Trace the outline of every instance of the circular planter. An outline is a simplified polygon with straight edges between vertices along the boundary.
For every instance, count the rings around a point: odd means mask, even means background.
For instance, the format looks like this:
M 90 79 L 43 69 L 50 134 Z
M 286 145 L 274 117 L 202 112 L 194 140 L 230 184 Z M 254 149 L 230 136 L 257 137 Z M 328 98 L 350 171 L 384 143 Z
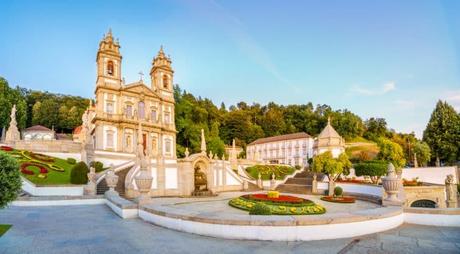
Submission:
M 355 203 L 355 198 L 351 197 L 343 196 L 338 197 L 330 196 L 323 196 L 325 197 L 321 197 L 321 200 L 328 202 L 341 203 Z
M 271 214 L 276 215 L 307 215 L 322 214 L 326 212 L 326 209 L 320 205 L 314 203 L 313 201 L 293 196 L 281 195 L 277 198 L 270 198 L 265 194 L 252 194 L 248 195 L 244 195 L 230 200 L 229 203 L 230 206 L 243 210 L 249 211 L 258 203 L 262 203 L 270 208 Z

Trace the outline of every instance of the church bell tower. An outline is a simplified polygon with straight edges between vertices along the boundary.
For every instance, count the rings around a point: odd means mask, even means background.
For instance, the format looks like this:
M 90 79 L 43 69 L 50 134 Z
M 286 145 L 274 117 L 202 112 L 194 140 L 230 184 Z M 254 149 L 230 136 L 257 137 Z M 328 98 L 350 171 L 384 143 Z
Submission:
M 104 37 L 99 44 L 99 49 L 97 53 L 96 61 L 97 65 L 97 74 L 96 87 L 104 87 L 121 88 L 121 63 L 122 57 L 119 50 L 120 48 L 119 42 L 114 40 L 111 29 Z
M 164 96 L 169 97 L 173 95 L 173 75 L 174 71 L 172 70 L 171 63 L 171 59 L 164 54 L 163 47 L 161 47 L 157 55 L 152 62 L 152 67 L 150 73 L 152 90 L 157 92 L 160 96 Z

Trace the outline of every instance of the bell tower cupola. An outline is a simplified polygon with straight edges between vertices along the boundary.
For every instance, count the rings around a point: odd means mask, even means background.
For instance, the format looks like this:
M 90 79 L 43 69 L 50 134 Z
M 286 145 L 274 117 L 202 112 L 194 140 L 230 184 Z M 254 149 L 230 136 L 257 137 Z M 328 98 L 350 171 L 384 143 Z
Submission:
M 171 66 L 171 60 L 169 56 L 166 56 L 163 50 L 162 45 L 157 55 L 152 62 L 152 67 L 150 72 L 152 89 L 157 92 L 162 96 L 169 97 L 173 95 L 173 74 L 174 72 Z
M 116 42 L 113 37 L 111 29 L 109 29 L 108 33 L 105 35 L 99 44 L 99 49 L 97 53 L 96 61 L 97 65 L 97 77 L 96 86 L 108 86 L 118 88 L 121 86 L 121 63 L 122 57 L 120 53 L 120 45 L 117 38 Z

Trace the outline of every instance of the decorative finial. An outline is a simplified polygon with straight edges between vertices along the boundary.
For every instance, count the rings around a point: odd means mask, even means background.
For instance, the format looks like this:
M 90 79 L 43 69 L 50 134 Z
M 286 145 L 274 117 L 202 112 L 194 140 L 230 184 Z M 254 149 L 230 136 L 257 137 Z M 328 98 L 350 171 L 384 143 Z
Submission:
M 201 152 L 205 154 L 206 154 L 206 144 L 204 132 L 204 129 L 201 129 Z
M 187 146 L 186 149 L 184 153 L 185 154 L 185 158 L 188 158 L 189 156 L 189 151 Z
M 113 29 L 109 28 L 108 35 L 109 36 L 111 37 L 112 35 L 112 30 Z

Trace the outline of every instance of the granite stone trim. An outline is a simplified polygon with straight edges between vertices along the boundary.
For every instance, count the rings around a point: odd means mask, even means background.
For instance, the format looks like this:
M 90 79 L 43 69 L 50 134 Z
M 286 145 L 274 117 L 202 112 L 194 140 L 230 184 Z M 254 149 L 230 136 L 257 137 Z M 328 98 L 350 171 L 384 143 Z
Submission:
M 430 214 L 449 215 L 460 215 L 460 208 L 404 208 L 404 213 L 424 214 Z
M 177 219 L 213 224 L 241 225 L 274 226 L 296 226 L 313 225 L 336 224 L 348 223 L 372 220 L 386 218 L 396 216 L 403 213 L 402 207 L 383 207 L 375 209 L 364 210 L 352 212 L 345 212 L 320 215 L 290 216 L 276 216 L 278 215 L 263 216 L 228 214 L 222 213 L 218 214 L 206 212 L 192 212 L 185 210 L 159 204 L 150 204 L 148 205 L 142 206 L 138 209 L 157 215 Z

